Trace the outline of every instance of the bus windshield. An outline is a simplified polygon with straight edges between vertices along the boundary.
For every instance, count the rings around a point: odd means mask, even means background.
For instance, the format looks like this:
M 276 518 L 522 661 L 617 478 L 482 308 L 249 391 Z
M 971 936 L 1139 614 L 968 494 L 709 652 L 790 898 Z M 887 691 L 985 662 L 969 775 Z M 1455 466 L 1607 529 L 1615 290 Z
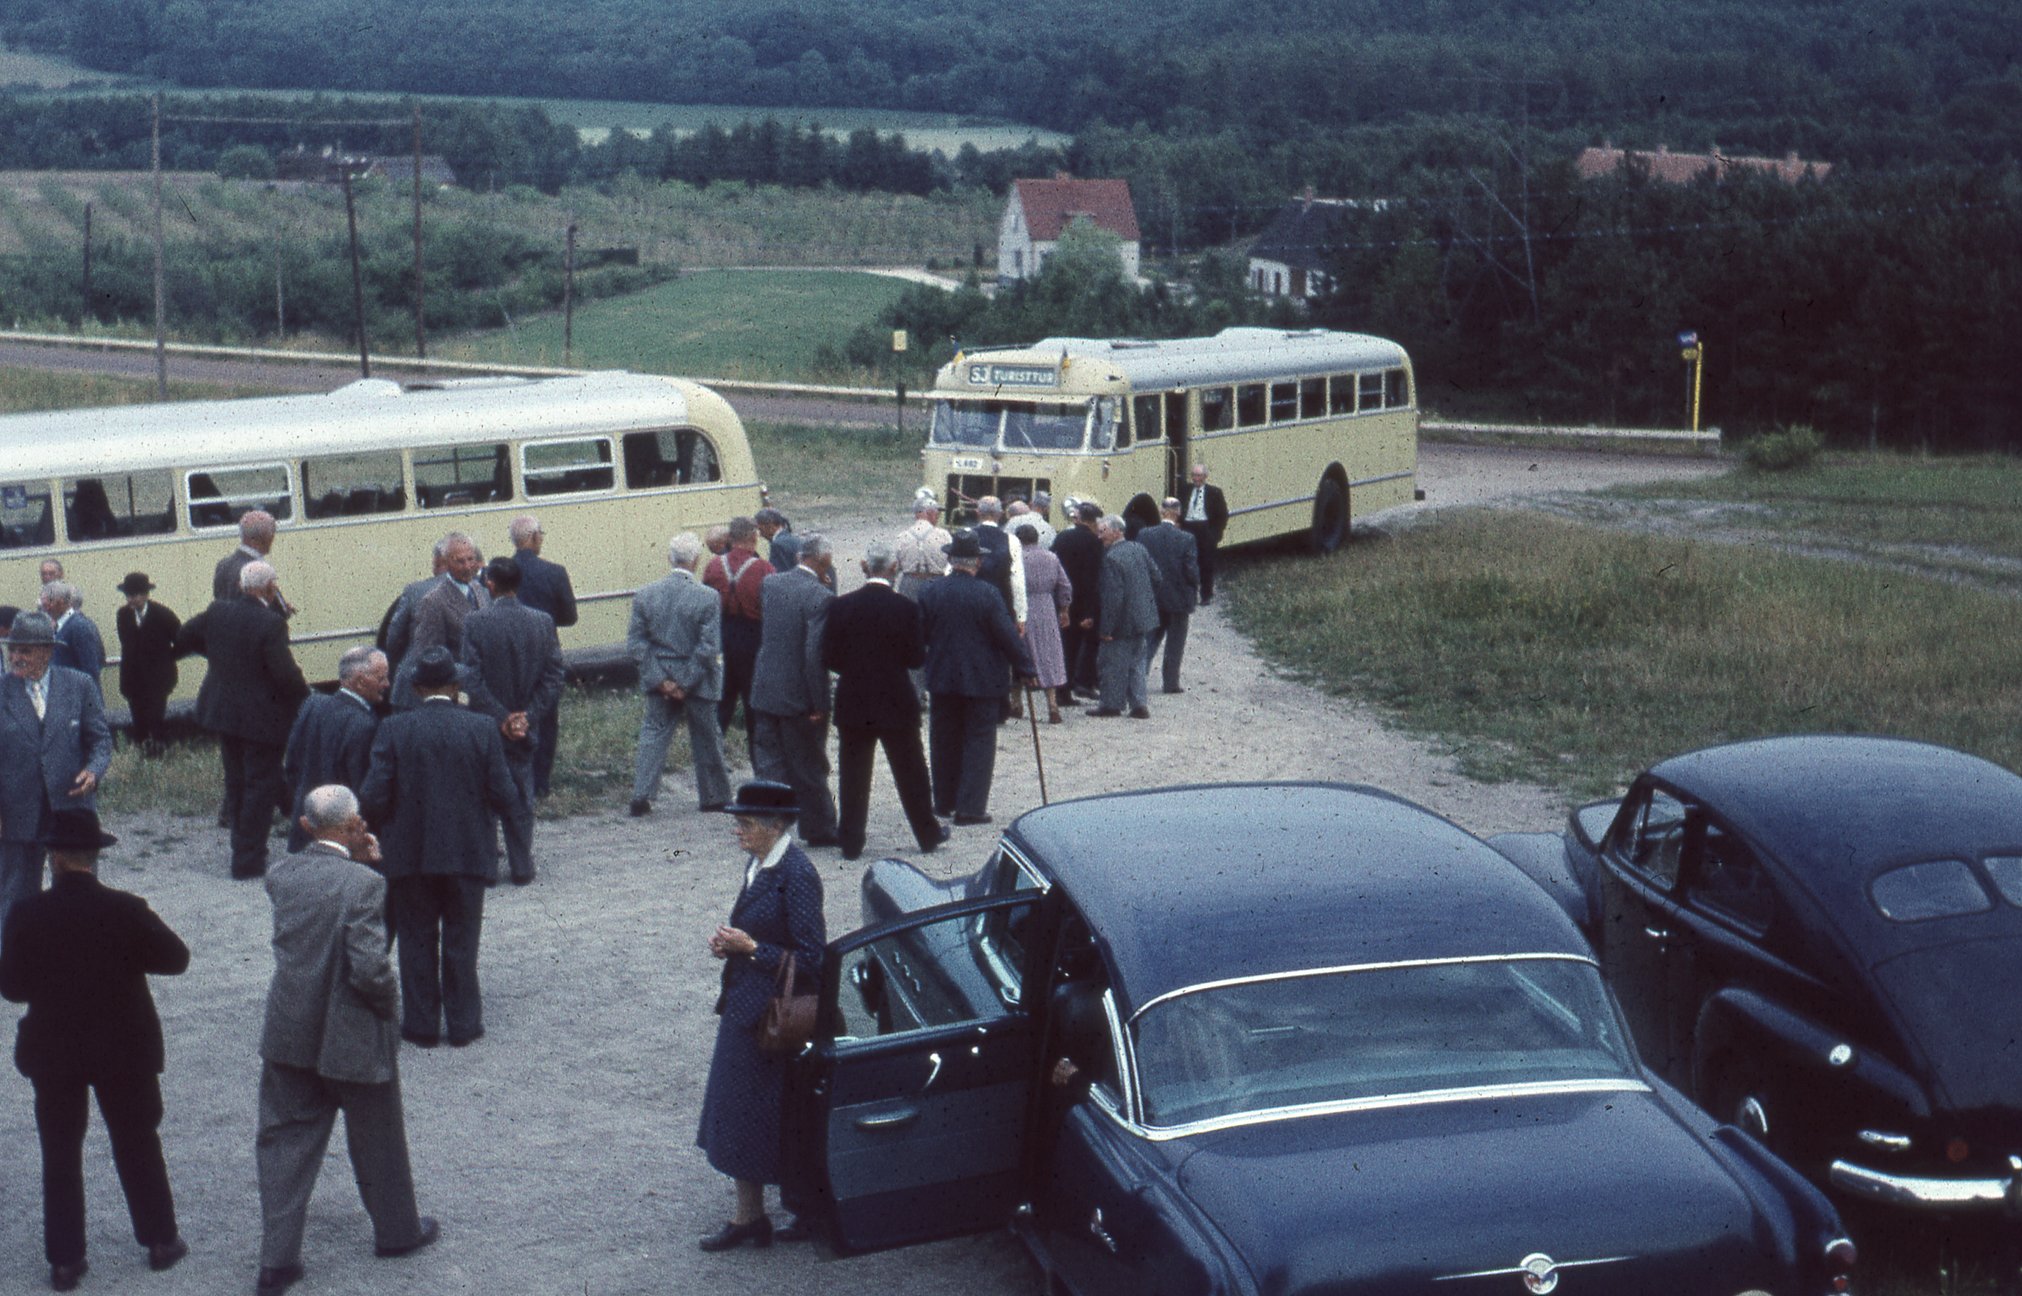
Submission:
M 1089 403 L 1044 403 L 940 400 L 935 403 L 929 443 L 939 446 L 1000 447 L 1007 451 L 1044 450 L 1077 450 L 1083 448 L 1089 409 Z

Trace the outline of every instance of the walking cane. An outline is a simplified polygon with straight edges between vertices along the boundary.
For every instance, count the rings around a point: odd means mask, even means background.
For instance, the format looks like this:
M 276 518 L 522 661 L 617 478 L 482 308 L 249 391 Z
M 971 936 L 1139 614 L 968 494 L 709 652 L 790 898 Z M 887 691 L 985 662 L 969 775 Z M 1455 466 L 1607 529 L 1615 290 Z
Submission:
M 1037 716 L 1032 687 L 1027 684 L 1023 686 L 1025 707 L 1030 721 L 1042 806 L 1048 804 L 1042 752 L 1040 742 Z

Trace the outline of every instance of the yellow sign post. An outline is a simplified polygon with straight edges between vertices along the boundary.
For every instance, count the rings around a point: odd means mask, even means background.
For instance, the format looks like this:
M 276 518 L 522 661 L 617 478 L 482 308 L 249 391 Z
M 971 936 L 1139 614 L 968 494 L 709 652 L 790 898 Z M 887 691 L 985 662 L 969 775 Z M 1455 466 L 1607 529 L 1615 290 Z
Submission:
M 1678 338 L 1681 348 L 1681 360 L 1692 365 L 1688 396 L 1688 412 L 1691 430 L 1696 434 L 1700 429 L 1702 380 L 1704 353 L 1704 346 L 1696 332 L 1687 331 L 1679 333 Z

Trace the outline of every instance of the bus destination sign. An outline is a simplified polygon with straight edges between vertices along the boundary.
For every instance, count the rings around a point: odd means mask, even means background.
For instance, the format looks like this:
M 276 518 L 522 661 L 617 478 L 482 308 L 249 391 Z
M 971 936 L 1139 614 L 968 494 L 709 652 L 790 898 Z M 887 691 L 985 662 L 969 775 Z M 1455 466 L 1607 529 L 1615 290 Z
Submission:
M 1025 388 L 1058 387 L 1059 377 L 1056 367 L 1041 365 L 1004 365 L 978 362 L 970 364 L 966 370 L 969 384 L 1002 388 Z

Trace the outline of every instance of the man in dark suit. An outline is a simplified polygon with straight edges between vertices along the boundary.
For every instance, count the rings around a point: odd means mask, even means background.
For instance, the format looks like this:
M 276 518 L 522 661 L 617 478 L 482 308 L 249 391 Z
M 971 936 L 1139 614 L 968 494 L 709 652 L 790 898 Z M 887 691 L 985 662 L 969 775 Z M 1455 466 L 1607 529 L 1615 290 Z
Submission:
M 1229 511 L 1224 495 L 1220 488 L 1209 483 L 1207 465 L 1197 462 L 1190 470 L 1190 487 L 1182 499 L 1181 526 L 1196 539 L 1200 582 L 1200 603 L 1205 604 L 1212 600 L 1216 552 L 1227 526 Z
M 179 680 L 174 643 L 182 622 L 173 610 L 148 598 L 154 586 L 144 572 L 129 573 L 118 588 L 127 600 L 115 614 L 115 628 L 121 651 L 117 688 L 130 707 L 132 741 L 148 756 L 159 754 L 167 701 Z
M 410 1254 L 438 1240 L 438 1221 L 418 1214 L 409 1159 L 397 1065 L 399 986 L 389 958 L 385 882 L 370 866 L 380 857 L 350 788 L 325 784 L 305 791 L 300 826 L 312 838 L 306 848 L 275 864 L 265 881 L 272 904 L 275 966 L 264 1017 L 256 1161 L 263 1220 L 258 1292 L 273 1296 L 302 1278 L 301 1250 L 307 1210 L 337 1113 L 343 1111 L 354 1175 L 382 1257 Z
M 474 543 L 464 533 L 451 532 L 438 543 L 444 566 L 443 574 L 414 604 L 411 635 L 396 672 L 391 704 L 398 710 L 418 705 L 411 682 L 412 671 L 420 656 L 431 647 L 445 647 L 454 660 L 461 651 L 463 621 L 469 614 L 488 605 L 490 596 L 479 579 L 483 561 Z
M 495 559 L 484 572 L 491 600 L 487 606 L 470 614 L 463 622 L 459 671 L 473 711 L 490 716 L 500 730 L 511 774 L 519 792 L 514 812 L 503 817 L 510 880 L 518 886 L 533 882 L 536 872 L 532 852 L 534 816 L 534 767 L 541 717 L 551 712 L 563 687 L 564 667 L 555 625 L 548 615 L 526 606 L 517 597 L 523 578 L 516 558 Z
M 338 662 L 339 689 L 333 694 L 312 693 L 300 707 L 287 740 L 282 769 L 291 804 L 289 851 L 301 851 L 311 841 L 309 830 L 301 824 L 306 794 L 314 788 L 335 783 L 357 792 L 363 785 L 369 769 L 372 743 L 380 721 L 377 709 L 390 685 L 387 657 L 375 648 L 360 645 L 346 651 Z
M 580 618 L 568 569 L 543 557 L 544 533 L 537 518 L 524 514 L 511 522 L 509 532 L 521 571 L 520 601 L 527 607 L 550 616 L 558 630 L 575 626 Z M 546 798 L 550 792 L 558 738 L 559 695 L 556 703 L 537 719 L 534 767 L 534 789 L 536 797 Z
M 988 800 L 994 769 L 996 730 L 1014 674 L 1028 684 L 1035 673 L 1031 657 L 1000 594 L 977 576 L 984 552 L 973 531 L 962 531 L 947 548 L 951 574 L 923 592 L 919 602 L 927 651 L 926 678 L 931 704 L 929 735 L 934 809 L 961 825 L 989 823 Z
M 97 693 L 80 673 L 51 665 L 55 631 L 49 617 L 36 611 L 16 614 L 8 634 L 8 673 L 0 679 L 0 930 L 12 908 L 41 890 L 45 850 L 42 843 L 51 813 L 63 809 L 95 809 L 95 790 L 110 764 L 112 743 Z
M 151 1269 L 166 1270 L 188 1253 L 180 1234 L 158 1132 L 163 1113 L 159 1077 L 164 1068 L 163 1036 L 145 977 L 182 974 L 189 962 L 189 949 L 140 897 L 102 886 L 94 875 L 97 853 L 117 840 L 101 831 L 94 811 L 68 808 L 50 814 L 44 839 L 54 868 L 52 888 L 23 902 L 9 917 L 0 956 L 0 997 L 29 1005 L 17 1031 L 16 1064 L 35 1089 L 35 1114 L 42 1152 L 45 1250 L 55 1291 L 72 1291 L 87 1270 L 82 1156 L 90 1092 L 95 1091 L 138 1242 L 147 1249 Z
M 277 525 L 272 515 L 263 510 L 250 510 L 239 518 L 240 544 L 215 565 L 213 583 L 213 601 L 230 601 L 245 597 L 242 575 L 243 568 L 251 562 L 268 560 L 275 540 Z M 268 600 L 284 620 L 292 616 L 294 609 L 281 594 L 277 585 L 272 590 Z
M 893 545 L 880 541 L 869 545 L 862 566 L 867 582 L 859 589 L 836 599 L 829 609 L 822 641 L 822 664 L 837 675 L 834 706 L 839 743 L 839 840 L 844 860 L 857 860 L 864 849 L 873 757 L 881 744 L 903 807 L 921 853 L 932 853 L 947 834 L 934 815 L 927 765 L 921 743 L 919 696 L 910 671 L 924 665 L 926 653 L 918 606 L 892 588 L 898 564 Z
M 978 522 L 972 533 L 982 552 L 981 565 L 977 574 L 987 584 L 998 590 L 1018 627 L 1022 628 L 1028 615 L 1021 547 L 1013 540 L 1004 526 L 1005 512 L 1001 502 L 996 496 L 983 496 L 976 501 Z
M 518 796 L 496 724 L 457 705 L 457 665 L 447 650 L 438 646 L 418 655 L 413 683 L 418 705 L 383 722 L 375 738 L 371 766 L 360 800 L 367 820 L 381 830 L 383 873 L 389 881 L 402 984 L 403 1037 L 422 1047 L 435 1047 L 445 1026 L 451 1046 L 465 1046 L 484 1035 L 477 963 L 485 887 L 497 879 L 497 817 L 515 812 Z
M 1099 524 L 1098 535 L 1105 547 L 1100 610 L 1096 627 L 1099 638 L 1100 705 L 1090 715 L 1098 717 L 1116 717 L 1127 707 L 1133 719 L 1150 719 L 1146 690 L 1145 638 L 1159 624 L 1158 589 L 1162 582 L 1156 565 L 1142 543 L 1127 539 L 1124 519 L 1111 515 Z
M 835 804 L 828 787 L 827 741 L 830 704 L 828 677 L 821 658 L 823 625 L 833 597 L 824 578 L 832 566 L 832 552 L 827 538 L 812 532 L 800 537 L 798 566 L 765 578 L 762 588 L 762 636 L 754 668 L 750 706 L 756 716 L 751 757 L 758 778 L 791 785 L 799 802 L 803 844 L 813 847 L 837 845 Z
M 1099 605 L 1099 587 L 1103 547 L 1094 530 L 1101 517 L 1100 506 L 1090 502 L 1077 502 L 1070 511 L 1071 525 L 1059 534 L 1052 547 L 1073 586 L 1068 625 L 1062 629 L 1063 653 L 1069 682 L 1059 690 L 1059 706 L 1073 706 L 1076 691 L 1093 698 L 1097 688 L 1096 652 L 1098 641 L 1094 628 Z
M 93 621 L 77 609 L 78 591 L 66 581 L 59 580 L 44 584 L 41 596 L 41 608 L 54 622 L 56 640 L 52 659 L 55 665 L 79 671 L 88 678 L 103 702 L 101 677 L 106 655 L 101 634 Z
M 1163 502 L 1161 524 L 1143 529 L 1136 539 L 1152 557 L 1161 578 L 1155 591 L 1160 622 L 1145 639 L 1145 671 L 1163 647 L 1162 676 L 1164 694 L 1178 694 L 1184 691 L 1179 678 L 1192 612 L 1199 600 L 1199 575 L 1196 540 L 1177 523 L 1182 509 L 1178 499 L 1170 497 Z
M 176 644 L 179 655 L 204 654 L 209 664 L 197 701 L 198 723 L 218 736 L 224 769 L 225 807 L 231 830 L 231 875 L 240 880 L 264 875 L 273 813 L 290 807 L 282 771 L 284 751 L 296 712 L 310 690 L 290 650 L 286 623 L 273 601 L 278 598 L 274 570 L 264 562 L 249 562 L 240 571 L 244 598 L 218 601 L 183 625 Z

